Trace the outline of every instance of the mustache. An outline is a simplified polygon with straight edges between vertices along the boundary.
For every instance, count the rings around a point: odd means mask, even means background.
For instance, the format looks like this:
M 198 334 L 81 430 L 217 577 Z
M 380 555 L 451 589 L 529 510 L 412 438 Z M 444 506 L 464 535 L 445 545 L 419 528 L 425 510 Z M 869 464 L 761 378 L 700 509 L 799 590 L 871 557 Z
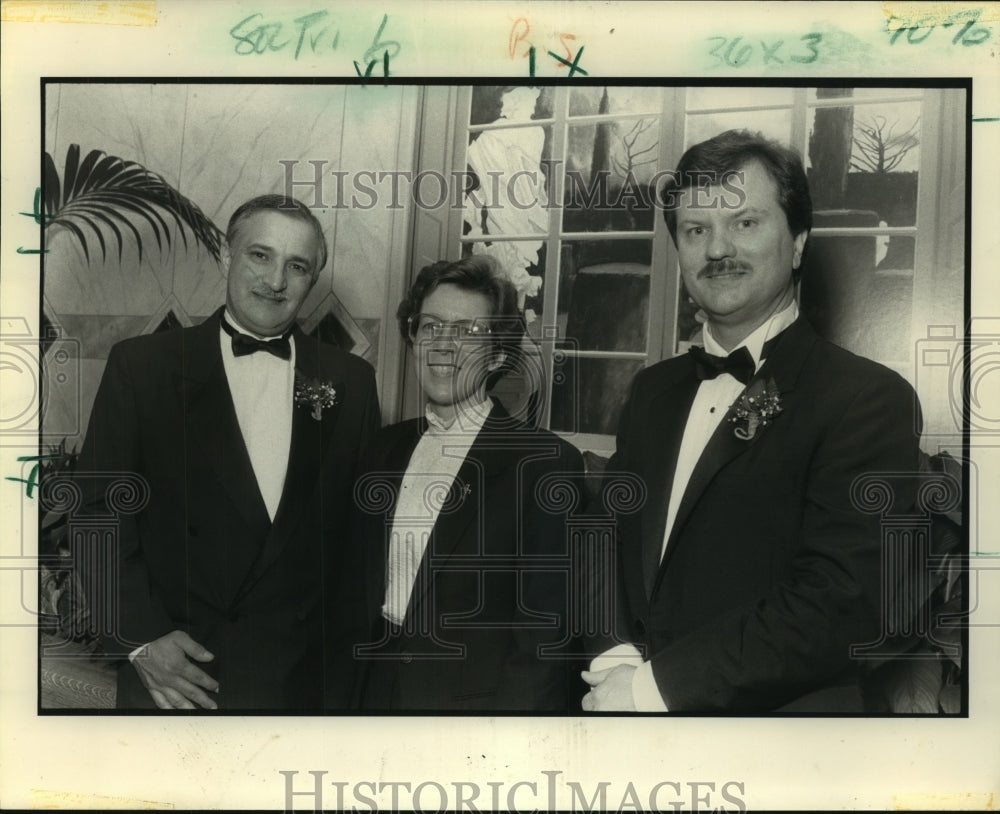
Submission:
M 749 263 L 728 259 L 717 261 L 710 261 L 704 265 L 698 273 L 698 277 L 709 276 L 722 273 L 741 272 L 751 272 L 753 269 Z

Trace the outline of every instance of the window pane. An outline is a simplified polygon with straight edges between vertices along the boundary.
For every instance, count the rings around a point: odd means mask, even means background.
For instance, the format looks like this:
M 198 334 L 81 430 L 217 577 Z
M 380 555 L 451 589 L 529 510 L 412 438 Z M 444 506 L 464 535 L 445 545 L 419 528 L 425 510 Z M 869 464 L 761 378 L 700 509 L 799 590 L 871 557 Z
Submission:
M 569 127 L 564 198 L 563 231 L 580 232 L 652 230 L 656 208 L 654 204 L 655 189 L 649 184 L 656 172 L 659 144 L 659 121 L 655 118 L 643 118 Z
M 487 254 L 495 258 L 517 289 L 519 296 L 519 306 L 524 309 L 529 334 L 539 337 L 543 314 L 543 286 L 546 250 L 544 240 L 536 241 L 509 241 L 467 242 L 462 244 L 462 257 Z
M 549 127 L 530 126 L 487 131 L 471 134 L 467 155 L 468 171 L 472 174 L 464 198 L 463 235 L 519 235 L 546 232 L 549 224 L 548 197 L 548 179 L 543 159 L 547 159 L 551 141 Z
M 914 268 L 915 250 L 915 238 L 904 236 L 881 236 L 876 238 L 877 247 L 876 254 L 876 268 L 877 272 L 900 271 L 912 273 Z
M 702 345 L 701 328 L 703 316 L 698 307 L 690 297 L 683 282 L 679 286 L 677 308 L 677 325 L 675 333 L 675 348 L 669 349 L 683 351 L 686 345 L 690 343 Z
M 581 358 L 567 354 L 556 367 L 552 391 L 551 429 L 555 431 L 603 434 L 614 434 L 617 429 L 618 419 L 632 380 L 645 363 L 640 359 L 603 359 Z
M 793 100 L 793 89 L 789 87 L 775 88 L 749 87 L 691 87 L 686 90 L 686 110 L 726 108 L 773 105 L 791 105 Z
M 621 113 L 626 114 L 650 113 L 659 114 L 661 106 L 662 92 L 660 88 L 640 87 L 584 87 L 576 86 L 570 91 L 569 108 L 569 116 L 578 116 Z
M 563 244 L 560 267 L 557 322 L 560 336 L 575 340 L 575 347 L 580 350 L 623 351 L 646 352 L 652 243 L 648 240 L 615 240 L 611 241 L 571 241 Z
M 478 125 L 521 120 L 544 119 L 552 117 L 552 100 L 555 89 L 551 87 L 540 88 L 509 86 L 474 86 L 472 91 L 470 125 Z
M 688 114 L 686 124 L 685 145 L 690 146 L 710 138 L 730 129 L 745 129 L 761 133 L 784 144 L 789 144 L 791 137 L 791 109 L 778 109 L 762 111 L 745 111 L 729 113 Z
M 809 102 L 837 97 L 848 97 L 856 99 L 890 98 L 922 98 L 923 90 L 919 88 L 813 88 L 809 90 L 808 98 Z
M 908 237 L 887 239 L 879 236 L 815 237 L 810 238 L 802 269 L 800 301 L 803 313 L 822 336 L 858 354 L 883 361 L 908 359 L 911 332 L 912 304 L 912 274 L 891 273 L 891 266 L 912 266 L 914 238 Z
M 919 147 L 921 102 L 905 102 L 896 104 L 865 105 L 819 108 L 811 110 L 807 167 L 815 209 L 846 210 L 868 225 L 911 226 L 915 224 L 920 151 Z

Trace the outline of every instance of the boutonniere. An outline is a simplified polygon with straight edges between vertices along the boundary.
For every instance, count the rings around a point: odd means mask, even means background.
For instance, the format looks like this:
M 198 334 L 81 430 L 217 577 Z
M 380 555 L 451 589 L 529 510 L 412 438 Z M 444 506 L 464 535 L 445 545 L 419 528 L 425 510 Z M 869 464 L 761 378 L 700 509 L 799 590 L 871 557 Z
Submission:
M 734 435 L 741 440 L 749 441 L 754 438 L 759 429 L 766 427 L 782 410 L 779 390 L 772 377 L 767 382 L 757 379 L 741 394 L 732 407 L 733 414 L 729 419 L 735 426 Z
M 313 419 L 318 421 L 322 419 L 322 413 L 324 409 L 331 408 L 338 403 L 338 395 L 336 390 L 330 382 L 307 377 L 296 371 L 295 376 L 295 386 L 294 401 L 297 406 L 311 406 L 311 415 Z

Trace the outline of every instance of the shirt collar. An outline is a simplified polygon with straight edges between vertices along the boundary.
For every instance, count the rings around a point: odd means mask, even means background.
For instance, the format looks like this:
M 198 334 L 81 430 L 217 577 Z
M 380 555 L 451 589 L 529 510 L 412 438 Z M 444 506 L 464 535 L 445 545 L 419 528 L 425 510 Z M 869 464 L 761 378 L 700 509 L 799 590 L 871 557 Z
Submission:
M 456 418 L 447 424 L 428 406 L 425 410 L 425 415 L 428 425 L 427 432 L 434 435 L 458 435 L 472 433 L 478 433 L 485 423 L 492 409 L 492 401 L 488 397 L 478 401 L 469 401 L 456 406 Z
M 744 345 L 750 353 L 758 370 L 763 360 L 761 356 L 765 343 L 770 339 L 776 336 L 792 324 L 799 317 L 799 309 L 797 303 L 793 300 L 787 307 L 766 321 L 742 341 L 733 351 Z M 711 332 L 710 324 L 706 323 L 703 330 L 704 349 L 709 353 L 719 356 L 726 356 L 731 352 L 725 350 L 714 338 Z
M 223 309 L 222 320 L 226 322 L 234 329 L 262 341 L 271 341 L 278 337 L 265 337 L 246 329 L 234 318 L 229 314 L 228 309 Z M 232 350 L 232 339 L 227 333 L 224 327 L 220 323 L 220 343 L 222 351 L 225 357 L 232 361 L 237 360 Z M 287 361 L 266 353 L 262 355 L 267 359 L 282 364 L 289 364 L 294 368 L 296 364 L 296 348 L 294 332 L 289 329 L 289 339 L 292 355 Z M 260 354 L 250 354 L 239 358 L 242 362 L 260 358 Z
M 278 336 L 264 336 L 249 330 L 242 325 L 236 318 L 229 313 L 228 309 L 224 309 L 221 318 L 236 330 L 262 341 L 270 341 L 279 338 Z M 294 333 L 288 328 L 289 340 L 294 342 Z

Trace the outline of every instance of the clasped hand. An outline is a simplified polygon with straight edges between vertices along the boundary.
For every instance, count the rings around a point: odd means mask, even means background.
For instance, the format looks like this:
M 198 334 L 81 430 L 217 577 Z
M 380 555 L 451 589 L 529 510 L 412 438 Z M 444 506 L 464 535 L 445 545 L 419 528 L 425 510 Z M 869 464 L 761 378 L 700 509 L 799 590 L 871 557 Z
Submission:
M 175 630 L 147 644 L 131 661 L 158 708 L 163 709 L 197 709 L 196 704 L 205 709 L 217 709 L 218 705 L 204 690 L 218 694 L 219 686 L 217 681 L 193 663 L 189 659 L 204 663 L 212 661 L 215 656 L 183 631 Z
M 628 664 L 620 664 L 611 668 L 598 671 L 583 671 L 580 676 L 592 687 L 582 700 L 582 710 L 587 711 L 607 712 L 620 711 L 636 711 L 632 690 L 632 681 L 636 667 Z

